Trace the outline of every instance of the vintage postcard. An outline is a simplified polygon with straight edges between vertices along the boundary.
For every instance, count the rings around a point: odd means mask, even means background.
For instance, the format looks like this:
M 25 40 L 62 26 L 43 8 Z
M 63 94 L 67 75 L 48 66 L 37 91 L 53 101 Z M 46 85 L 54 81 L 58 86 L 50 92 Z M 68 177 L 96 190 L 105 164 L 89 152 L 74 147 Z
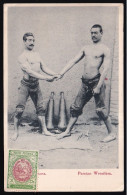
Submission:
M 124 8 L 123 4 L 91 4 L 40 4 L 17 4 L 4 4 L 4 190 L 8 192 L 44 192 L 48 191 L 63 192 L 90 192 L 92 191 L 107 192 L 124 191 L 124 145 L 123 90 L 123 13 Z

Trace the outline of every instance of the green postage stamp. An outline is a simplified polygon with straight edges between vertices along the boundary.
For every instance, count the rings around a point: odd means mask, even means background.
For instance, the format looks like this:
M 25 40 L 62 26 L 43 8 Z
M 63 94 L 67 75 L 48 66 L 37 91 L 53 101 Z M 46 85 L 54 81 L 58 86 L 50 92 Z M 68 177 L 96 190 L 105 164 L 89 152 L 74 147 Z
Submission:
M 38 152 L 36 151 L 32 151 L 14 150 L 9 150 L 8 167 L 7 187 L 7 188 L 14 189 L 21 189 L 36 190 L 37 180 L 37 168 L 38 156 Z

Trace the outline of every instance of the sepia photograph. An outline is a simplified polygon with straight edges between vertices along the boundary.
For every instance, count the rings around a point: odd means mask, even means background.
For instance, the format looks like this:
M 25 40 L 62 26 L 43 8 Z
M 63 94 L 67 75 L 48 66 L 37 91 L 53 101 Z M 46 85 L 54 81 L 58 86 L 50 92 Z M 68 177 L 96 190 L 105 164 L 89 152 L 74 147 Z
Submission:
M 123 141 L 123 114 L 121 105 L 123 101 L 123 85 L 122 81 L 123 77 L 122 28 L 122 16 L 123 12 L 119 9 L 123 4 L 101 4 L 41 4 L 11 5 L 9 4 L 4 7 L 4 13 L 6 17 L 4 22 L 5 36 L 4 73 L 4 79 L 5 83 L 4 90 L 6 101 L 4 118 L 7 122 L 4 137 L 6 158 L 8 163 L 8 173 L 6 173 L 7 185 L 9 189 L 27 189 L 36 190 L 36 180 L 32 180 L 32 173 L 37 174 L 37 169 L 43 169 L 42 175 L 46 175 L 46 170 L 79 170 L 77 175 L 92 175 L 92 170 L 98 170 L 96 174 L 105 175 L 112 175 L 110 170 L 117 170 L 121 169 L 121 162 L 119 156 L 123 161 L 123 147 L 120 151 L 120 146 Z M 30 183 L 23 187 L 22 182 Z M 32 160 L 37 163 L 32 165 Z M 35 167 L 32 172 L 32 166 Z M 26 170 L 27 176 L 24 175 Z

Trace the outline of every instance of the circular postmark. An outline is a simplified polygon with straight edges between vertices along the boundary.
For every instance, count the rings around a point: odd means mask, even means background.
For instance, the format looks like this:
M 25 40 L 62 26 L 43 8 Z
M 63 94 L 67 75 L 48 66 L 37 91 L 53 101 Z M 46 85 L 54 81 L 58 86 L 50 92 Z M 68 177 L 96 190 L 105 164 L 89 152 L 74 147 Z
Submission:
M 21 182 L 25 182 L 29 180 L 32 175 L 32 168 L 31 163 L 27 160 L 23 158 L 19 159 L 15 162 L 15 163 L 13 167 L 13 175 L 16 180 Z

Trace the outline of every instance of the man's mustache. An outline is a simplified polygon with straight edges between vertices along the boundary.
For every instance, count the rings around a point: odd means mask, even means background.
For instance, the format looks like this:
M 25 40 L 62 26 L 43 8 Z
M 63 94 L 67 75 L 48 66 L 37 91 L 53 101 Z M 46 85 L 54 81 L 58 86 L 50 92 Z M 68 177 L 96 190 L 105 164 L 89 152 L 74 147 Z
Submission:
M 30 45 L 28 46 L 35 46 L 32 44 Z

